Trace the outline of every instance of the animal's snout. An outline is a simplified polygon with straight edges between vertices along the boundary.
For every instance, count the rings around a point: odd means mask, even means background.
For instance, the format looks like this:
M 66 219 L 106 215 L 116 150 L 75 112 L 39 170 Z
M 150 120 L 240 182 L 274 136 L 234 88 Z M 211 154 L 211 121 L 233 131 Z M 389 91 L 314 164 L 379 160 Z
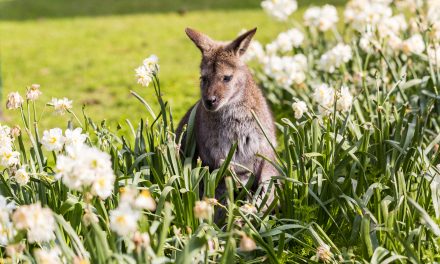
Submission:
M 214 108 L 216 104 L 218 101 L 217 97 L 215 96 L 210 96 L 205 99 L 205 106 L 209 109 L 210 109 Z

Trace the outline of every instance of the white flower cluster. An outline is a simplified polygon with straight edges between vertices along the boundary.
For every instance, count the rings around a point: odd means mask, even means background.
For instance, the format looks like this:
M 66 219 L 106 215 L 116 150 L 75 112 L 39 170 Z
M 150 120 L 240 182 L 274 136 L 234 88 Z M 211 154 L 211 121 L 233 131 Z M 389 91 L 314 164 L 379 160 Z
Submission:
M 335 26 L 339 19 L 337 11 L 335 7 L 331 5 L 325 5 L 322 7 L 311 7 L 307 9 L 303 16 L 304 20 L 304 24 L 309 27 L 317 28 L 320 31 L 326 31 L 330 29 Z
M 342 86 L 339 92 L 336 92 L 334 88 L 326 84 L 322 84 L 317 86 L 314 90 L 313 97 L 315 101 L 318 105 L 319 112 L 324 115 L 328 115 L 333 112 L 335 100 L 336 100 L 336 110 L 343 112 L 349 111 L 352 105 L 353 101 L 353 97 L 350 92 L 347 86 Z
M 301 46 L 304 40 L 304 34 L 299 30 L 295 28 L 293 28 L 285 32 L 280 33 L 276 39 L 271 43 L 269 43 L 266 47 L 268 54 L 273 55 L 278 51 L 284 53 L 293 51 L 291 50 L 300 46 Z
M 67 155 L 59 155 L 57 158 L 56 170 L 57 170 L 56 178 L 61 180 L 66 186 L 73 190 L 77 190 L 90 189 L 91 193 L 98 196 L 102 199 L 106 199 L 112 193 L 115 176 L 112 169 L 111 157 L 98 149 L 87 146 L 85 143 L 87 135 L 82 133 L 82 128 L 70 129 L 66 129 L 65 133 L 59 128 L 54 128 L 49 130 L 44 131 L 41 141 L 46 150 L 59 152 L 65 149 Z
M 57 159 L 56 170 L 57 171 L 56 178 L 61 180 L 67 187 L 73 190 L 90 190 L 93 195 L 96 195 L 102 199 L 108 198 L 112 193 L 114 185 L 115 177 L 112 167 L 111 159 L 110 155 L 95 148 L 90 147 L 85 144 L 81 144 L 71 148 L 67 151 L 68 155 L 59 155 Z
M 298 6 L 296 0 L 264 0 L 261 4 L 262 8 L 271 16 L 277 20 L 282 21 L 283 21 L 287 20 L 290 15 L 295 11 L 296 11 Z
M 156 55 L 151 55 L 151 56 L 145 59 L 144 60 L 142 65 L 135 69 L 135 75 L 137 79 L 137 82 L 143 86 L 147 87 L 151 82 L 153 78 L 157 73 L 159 71 L 158 58 Z
M 373 53 L 375 47 L 379 47 L 382 42 L 384 45 L 384 50 L 389 53 L 395 53 L 400 51 L 408 55 L 413 54 L 421 54 L 426 48 L 422 37 L 418 32 L 420 27 L 427 29 L 428 25 L 432 25 L 431 32 L 434 37 L 440 38 L 440 16 L 438 11 L 440 7 L 439 1 L 435 0 L 427 2 L 428 9 L 427 12 L 427 23 L 422 23 L 413 19 L 410 20 L 411 28 L 411 36 L 407 39 L 402 39 L 402 35 L 408 28 L 408 24 L 405 17 L 402 13 L 393 16 L 393 9 L 389 6 L 392 1 L 386 0 L 351 0 L 347 5 L 344 13 L 346 23 L 350 24 L 354 29 L 362 33 L 359 43 L 360 48 L 369 54 Z M 406 4 L 401 1 L 396 3 L 399 7 L 408 6 L 413 13 L 416 8 L 420 8 L 422 4 L 417 1 L 406 1 Z M 377 30 L 377 36 L 374 34 Z
M 352 50 L 350 46 L 342 43 L 339 43 L 333 48 L 323 54 L 320 59 L 318 63 L 318 66 L 320 69 L 330 73 L 332 73 L 338 68 L 352 59 Z
M 305 72 L 308 66 L 307 62 L 307 58 L 302 54 L 298 54 L 294 56 L 271 56 L 266 58 L 264 64 L 264 71 L 267 75 L 275 80 L 280 87 L 288 88 L 295 84 L 301 84 L 305 81 L 306 77 Z
M 27 234 L 27 238 L 30 243 L 38 242 L 37 243 L 52 241 L 55 237 L 54 231 L 55 229 L 55 220 L 52 214 L 52 211 L 48 208 L 43 208 L 39 202 L 28 205 L 24 205 L 15 210 L 15 211 L 12 215 L 12 220 L 14 225 L 16 229 L 21 230 L 26 230 Z
M 147 189 L 143 190 L 139 193 L 137 189 L 130 187 L 126 187 L 121 194 L 121 198 L 118 207 L 110 212 L 110 225 L 112 230 L 121 236 L 127 236 L 135 234 L 137 230 L 137 223 L 141 214 L 141 210 L 156 211 L 156 202 Z
M 11 130 L 9 126 L 3 125 L 0 124 L 0 165 L 7 168 L 12 167 L 18 165 L 20 161 L 19 156 L 20 158 L 20 153 L 16 151 L 13 150 L 13 138 L 11 135 Z
M 361 32 L 365 31 L 368 26 L 373 26 L 375 27 L 381 23 L 381 21 L 385 18 L 391 17 L 392 13 L 392 9 L 388 6 L 393 0 L 350 0 L 346 6 L 344 13 L 345 22 L 351 25 L 351 27 Z
M 44 148 L 49 151 L 54 151 L 58 152 L 64 149 L 62 148 L 66 146 L 66 150 L 69 151 L 80 146 L 85 142 L 87 138 L 87 134 L 83 134 L 81 128 L 77 128 L 72 130 L 67 128 L 64 136 L 62 129 L 58 128 L 54 128 L 49 130 L 45 130 L 42 137 L 41 142 Z
M 399 14 L 391 17 L 387 17 L 383 18 L 381 22 L 377 25 L 378 33 L 381 38 L 390 38 L 399 36 L 404 30 L 407 30 L 408 26 L 408 25 L 405 18 L 403 14 Z

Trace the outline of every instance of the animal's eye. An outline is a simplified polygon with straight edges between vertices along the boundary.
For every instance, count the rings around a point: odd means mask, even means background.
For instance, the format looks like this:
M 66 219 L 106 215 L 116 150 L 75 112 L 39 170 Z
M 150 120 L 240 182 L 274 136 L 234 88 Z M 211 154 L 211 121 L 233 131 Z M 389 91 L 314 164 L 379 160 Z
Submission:
M 225 75 L 223 78 L 223 80 L 224 82 L 228 82 L 232 80 L 232 75 Z

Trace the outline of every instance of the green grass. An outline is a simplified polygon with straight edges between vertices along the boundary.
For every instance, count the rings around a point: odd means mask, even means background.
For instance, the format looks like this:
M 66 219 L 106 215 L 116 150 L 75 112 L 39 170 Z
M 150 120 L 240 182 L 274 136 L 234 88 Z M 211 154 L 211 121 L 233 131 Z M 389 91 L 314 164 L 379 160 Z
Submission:
M 67 155 L 66 148 L 59 153 L 48 151 L 40 143 L 43 129 L 49 126 L 65 126 L 65 118 L 47 117 L 38 124 L 32 114 L 27 120 L 28 110 L 4 112 L 9 124 L 19 123 L 20 113 L 31 125 L 16 140 L 14 146 L 31 178 L 23 187 L 17 184 L 15 166 L 0 170 L 0 194 L 20 206 L 37 202 L 53 211 L 57 223 L 54 227 L 56 240 L 49 243 L 35 244 L 24 238 L 30 231 L 20 229 L 9 244 L 22 243 L 25 249 L 21 258 L 33 260 L 35 248 L 57 246 L 68 264 L 82 256 L 94 263 L 191 263 L 196 255 L 207 263 L 320 263 L 316 256 L 317 248 L 327 245 L 333 256 L 329 263 L 433 263 L 439 262 L 440 220 L 440 188 L 434 184 L 440 180 L 439 124 L 440 98 L 438 91 L 440 71 L 421 56 L 389 53 L 367 55 L 354 45 L 355 57 L 332 74 L 321 72 L 314 61 L 337 42 L 332 34 L 315 35 L 308 33 L 302 52 L 311 59 L 304 89 L 283 89 L 264 76 L 265 91 L 280 103 L 273 103 L 278 115 L 286 110 L 285 119 L 277 119 L 282 137 L 274 164 L 279 172 L 273 181 L 277 199 L 269 206 L 270 210 L 247 214 L 241 206 L 256 198 L 236 181 L 238 176 L 229 167 L 233 150 L 218 169 L 210 170 L 192 157 L 179 152 L 183 143 L 187 150 L 195 148 L 193 138 L 185 142 L 175 142 L 168 110 L 154 88 L 142 89 L 135 82 L 132 70 L 153 52 L 160 57 L 162 93 L 177 120 L 198 97 L 197 79 L 200 54 L 182 31 L 187 26 L 195 27 L 219 39 L 232 39 L 243 27 L 259 26 L 258 40 L 266 42 L 286 27 L 271 21 L 258 7 L 258 2 L 224 0 L 216 2 L 126 1 L 122 8 L 119 1 L 80 0 L 73 3 L 44 0 L 28 1 L 0 1 L 1 62 L 5 92 L 21 90 L 33 82 L 41 83 L 44 94 L 43 103 L 53 96 L 75 99 L 75 113 L 83 103 L 96 123 L 84 121 L 83 129 L 90 137 L 86 143 L 111 155 L 113 173 L 116 177 L 112 195 L 104 200 L 91 196 L 89 182 L 79 190 L 69 189 L 64 180 L 54 180 L 61 154 Z M 150 243 L 142 248 L 135 248 L 133 235 L 122 237 L 112 226 L 109 215 L 122 206 L 122 186 L 149 190 L 157 205 L 156 210 L 137 210 L 142 215 L 135 229 L 149 235 Z M 319 102 L 312 98 L 310 87 L 320 80 L 337 88 L 342 84 L 349 85 L 355 98 L 350 112 L 338 111 L 336 101 L 332 115 L 316 115 Z M 220 179 L 225 179 L 227 191 L 226 217 L 214 224 L 211 212 L 205 220 L 192 209 L 205 197 L 214 197 Z M 137 90 L 148 103 L 154 104 L 157 121 L 146 124 L 138 120 L 149 116 L 141 103 L 130 95 L 129 89 Z M 294 119 L 289 106 L 293 97 L 304 99 L 309 110 L 301 119 Z M 244 233 L 255 241 L 257 248 L 248 254 L 239 249 Z M 105 117 L 114 124 L 128 118 L 133 125 L 123 123 L 123 134 L 98 122 Z M 357 35 L 347 30 L 343 36 L 347 43 L 357 43 Z M 93 213 L 99 220 L 89 226 L 84 216 Z M 0 247 L 0 263 L 7 262 L 5 247 Z M 174 11 L 187 4 L 184 17 Z M 191 118 L 187 130 L 192 131 L 195 122 Z M 43 102 L 37 102 L 39 116 Z M 302 9 L 295 14 L 296 18 L 301 16 Z M 208 251 L 208 240 L 214 248 Z
M 65 1 L 43 0 L 31 1 L 15 0 L 13 1 L 0 1 L 1 63 L 3 82 L 3 96 L 1 104 L 5 106 L 5 97 L 9 92 L 17 90 L 24 94 L 25 87 L 33 83 L 40 83 L 44 94 L 41 100 L 48 101 L 53 97 L 67 97 L 73 99 L 76 108 L 86 105 L 87 112 L 96 120 L 107 119 L 113 125 L 128 118 L 134 121 L 145 116 L 145 111 L 130 95 L 129 90 L 135 90 L 147 98 L 152 96 L 151 90 L 142 88 L 135 83 L 134 68 L 139 65 L 144 57 L 155 54 L 160 58 L 160 77 L 162 81 L 164 97 L 170 102 L 174 116 L 179 119 L 198 98 L 198 66 L 200 58 L 199 52 L 187 38 L 183 29 L 188 26 L 196 28 L 217 39 L 232 39 L 244 28 L 258 27 L 257 39 L 265 43 L 287 27 L 273 21 L 259 7 L 260 1 L 234 1 L 230 0 L 210 1 L 172 1 L 168 0 L 142 1 L 137 0 L 123 1 L 110 0 L 78 1 L 73 2 Z M 56 118 L 42 119 L 42 127 L 60 126 Z M 4 110 L 4 123 L 13 124 L 20 122 Z M 175 11 L 180 9 L 189 10 L 183 16 Z M 301 18 L 301 10 L 294 16 Z

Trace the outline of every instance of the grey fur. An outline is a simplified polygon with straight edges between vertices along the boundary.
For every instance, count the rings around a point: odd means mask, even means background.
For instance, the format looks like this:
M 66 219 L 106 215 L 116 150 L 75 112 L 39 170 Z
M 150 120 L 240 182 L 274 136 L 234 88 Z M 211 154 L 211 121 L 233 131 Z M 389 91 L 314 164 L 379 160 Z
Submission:
M 186 29 L 187 34 L 202 52 L 202 61 L 200 67 L 202 77 L 201 84 L 201 90 L 202 98 L 197 105 L 195 121 L 195 134 L 197 155 L 201 158 L 202 162 L 212 170 L 218 168 L 226 157 L 232 145 L 236 142 L 239 143 L 232 162 L 240 164 L 253 171 L 257 178 L 259 185 L 263 184 L 265 192 L 268 182 L 272 176 L 277 175 L 276 169 L 269 163 L 255 155 L 260 154 L 274 161 L 275 154 L 253 116 L 252 111 L 256 114 L 273 145 L 276 145 L 275 127 L 272 115 L 267 103 L 261 91 L 255 83 L 248 68 L 241 58 L 255 33 L 256 29 L 246 32 L 230 43 L 226 43 L 215 41 L 204 35 L 192 29 Z M 244 184 L 249 180 L 249 173 L 239 166 L 234 166 L 235 171 Z M 177 138 L 182 132 L 183 126 L 187 124 L 193 106 L 180 122 L 177 131 Z M 206 100 L 213 97 L 217 98 L 210 108 Z M 225 81 L 226 76 L 232 76 L 231 81 Z M 221 188 L 218 188 L 218 195 L 225 191 Z M 269 202 L 273 200 L 273 192 L 270 193 Z

